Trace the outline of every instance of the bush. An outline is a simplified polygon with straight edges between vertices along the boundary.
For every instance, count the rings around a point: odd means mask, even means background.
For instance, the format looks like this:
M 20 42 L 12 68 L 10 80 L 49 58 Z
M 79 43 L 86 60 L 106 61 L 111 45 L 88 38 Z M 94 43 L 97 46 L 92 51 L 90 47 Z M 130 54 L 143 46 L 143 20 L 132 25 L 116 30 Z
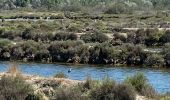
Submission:
M 148 82 L 147 78 L 145 77 L 143 73 L 136 73 L 134 76 L 130 77 L 129 77 L 125 80 L 125 84 L 126 83 L 134 87 L 135 90 L 141 95 L 153 98 L 154 97 L 156 96 L 156 92 L 153 88 Z
M 160 36 L 160 42 L 165 43 L 166 43 L 170 42 L 170 30 L 167 30 L 162 36 L 161 38 Z
M 61 40 L 63 41 L 70 40 L 77 40 L 77 38 L 78 38 L 76 34 L 72 33 L 60 32 L 59 32 L 55 34 L 54 40 L 62 41 Z
M 113 81 L 108 78 L 106 78 L 101 84 L 101 85 L 94 89 L 90 92 L 90 96 L 92 99 L 93 100 L 134 100 L 136 99 L 136 95 L 133 89 L 134 88 L 132 88 L 128 85 L 121 84 L 117 84 Z
M 58 78 L 67 78 L 68 77 L 65 73 L 61 72 L 58 73 L 53 77 Z
M 96 32 L 97 33 L 90 34 L 86 33 L 88 34 L 81 35 L 80 39 L 81 39 L 85 42 L 87 43 L 92 42 L 97 42 L 101 43 L 105 42 L 109 40 L 108 36 L 102 33 Z
M 118 84 L 115 90 L 116 92 L 115 96 L 115 100 L 136 100 L 136 94 L 132 86 L 127 84 Z
M 79 88 L 75 87 L 71 87 L 73 88 L 66 88 L 58 89 L 56 92 L 55 96 L 55 100 L 89 100 L 88 97 L 82 95 L 82 93 Z
M 50 54 L 52 57 L 52 61 L 56 62 L 58 61 L 63 62 L 67 62 L 68 60 L 72 60 L 72 58 L 76 56 L 77 49 L 80 48 L 78 47 L 84 43 L 81 41 L 56 41 L 52 43 L 51 44 L 48 50 L 49 50 Z
M 123 3 L 117 3 L 113 4 L 110 4 L 112 5 L 108 6 L 105 12 L 107 14 L 119 14 L 126 13 L 130 13 L 130 8 L 127 4 Z M 132 10 L 131 9 L 131 11 L 132 11 Z
M 33 29 L 32 28 L 28 28 L 24 30 L 21 35 L 22 39 L 29 40 L 30 40 L 33 39 L 31 40 L 35 39 L 36 35 L 33 31 Z
M 11 44 L 11 41 L 8 39 L 0 39 L 0 48 L 5 48 L 3 47 L 7 46 Z
M 33 90 L 31 86 L 25 82 L 21 76 L 15 76 L 17 77 L 11 76 L 3 76 L 0 81 L 0 99 L 3 100 L 24 100 L 29 94 L 33 94 Z
M 162 56 L 157 54 L 151 54 L 150 56 L 149 54 L 145 62 L 147 66 L 156 67 L 162 67 L 164 64 L 164 60 Z

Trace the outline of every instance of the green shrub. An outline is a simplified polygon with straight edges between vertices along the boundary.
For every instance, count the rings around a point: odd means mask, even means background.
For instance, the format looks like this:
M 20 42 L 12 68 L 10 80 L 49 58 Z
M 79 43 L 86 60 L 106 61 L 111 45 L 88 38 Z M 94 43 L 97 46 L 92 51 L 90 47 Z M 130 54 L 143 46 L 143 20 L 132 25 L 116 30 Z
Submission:
M 118 84 L 115 90 L 115 99 L 113 100 L 136 100 L 136 95 L 135 91 L 131 85 L 125 84 Z
M 147 66 L 156 67 L 162 67 L 164 64 L 164 60 L 163 56 L 156 54 L 151 54 L 150 56 L 149 54 L 145 62 L 145 63 Z
M 77 38 L 78 38 L 76 34 L 72 33 L 61 32 L 57 32 L 59 33 L 56 33 L 54 39 L 59 41 L 63 40 L 61 41 L 72 40 L 77 40 Z
M 161 36 L 159 41 L 164 44 L 165 43 L 166 43 L 170 42 L 170 30 L 166 30 L 168 31 L 164 31 L 166 32 Z
M 101 85 L 97 87 L 90 92 L 90 96 L 92 99 L 93 100 L 114 100 L 114 95 L 116 94 L 113 93 L 115 89 L 116 85 L 117 84 L 113 81 L 107 78 L 105 79 L 104 80 L 101 84 Z
M 123 3 L 115 3 L 110 5 L 106 8 L 105 13 L 108 14 L 118 14 L 127 13 L 131 13 L 129 12 L 133 10 L 131 9 L 130 8 L 127 4 Z
M 105 42 L 109 40 L 108 36 L 103 33 L 97 32 L 96 33 L 90 34 L 86 33 L 88 34 L 81 35 L 80 39 L 81 39 L 85 42 L 87 43 L 92 42 L 97 42 L 101 43 Z
M 41 95 L 30 94 L 24 99 L 27 100 L 42 100 Z
M 153 88 L 148 82 L 147 78 L 145 77 L 143 73 L 136 73 L 134 76 L 130 77 L 129 77 L 125 80 L 125 84 L 126 83 L 133 86 L 138 93 L 145 96 L 150 97 L 151 97 L 151 98 L 156 96 L 156 92 Z
M 58 73 L 53 77 L 58 78 L 67 78 L 68 77 L 65 73 L 61 72 Z
M 93 100 L 134 100 L 136 99 L 136 95 L 132 87 L 128 85 L 122 84 L 117 84 L 112 80 L 108 79 L 110 78 L 105 78 L 104 81 L 102 81 L 101 85 L 96 88 L 95 88 L 90 92 L 90 96 L 92 99 Z
M 73 88 L 62 88 L 57 90 L 55 96 L 55 100 L 89 100 L 89 98 L 85 96 L 83 96 L 83 94 L 80 90 L 80 89 L 76 87 L 71 87 Z
M 11 41 L 8 39 L 0 39 L 0 48 L 5 48 L 3 47 L 7 46 L 11 44 Z
M 0 99 L 3 100 L 24 100 L 29 94 L 33 94 L 33 90 L 31 86 L 25 82 L 21 76 L 15 76 L 17 77 L 11 76 L 3 76 L 0 81 L 0 97 L 1 97 Z

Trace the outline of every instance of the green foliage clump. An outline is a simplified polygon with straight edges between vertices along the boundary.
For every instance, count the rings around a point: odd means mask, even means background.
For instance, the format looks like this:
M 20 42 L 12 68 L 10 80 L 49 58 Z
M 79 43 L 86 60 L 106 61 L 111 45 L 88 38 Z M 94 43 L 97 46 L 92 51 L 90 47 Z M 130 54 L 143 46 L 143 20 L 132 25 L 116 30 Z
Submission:
M 148 55 L 148 56 L 145 63 L 147 66 L 158 67 L 162 67 L 164 64 L 164 60 L 162 56 L 158 54 L 150 54 L 152 55 Z
M 115 3 L 113 4 L 108 6 L 106 9 L 105 13 L 108 14 L 119 14 L 126 13 L 130 13 L 130 9 L 132 12 L 132 10 L 127 4 L 123 3 Z
M 17 77 L 9 76 L 3 76 L 0 81 L 0 99 L 3 100 L 24 100 L 28 95 L 33 94 L 33 90 L 31 86 L 25 82 L 21 76 L 15 76 Z
M 133 88 L 130 86 L 126 84 L 117 84 L 112 80 L 108 79 L 110 78 L 105 78 L 99 86 L 91 90 L 90 95 L 90 96 L 92 99 L 93 100 L 135 100 L 136 98 L 136 94 Z
M 103 33 L 95 32 L 97 33 L 89 34 L 88 33 L 83 35 L 80 37 L 84 42 L 88 43 L 93 42 L 97 42 L 101 43 L 105 42 L 109 40 L 108 36 Z
M 134 87 L 137 92 L 142 95 L 153 98 L 154 97 L 155 97 L 157 93 L 156 92 L 153 88 L 148 82 L 147 78 L 142 74 L 144 73 L 136 73 L 138 74 L 133 75 L 135 76 L 129 77 L 125 80 L 125 84 L 126 83 Z
M 89 76 L 86 81 L 77 85 L 73 87 L 67 88 L 61 88 L 56 90 L 56 94 L 55 95 L 56 100 L 86 100 L 84 99 L 89 100 L 135 100 L 136 98 L 136 94 L 132 86 L 125 84 L 116 84 L 116 82 L 107 77 L 102 81 L 98 81 L 92 80 Z
M 71 87 L 73 88 L 62 88 L 57 90 L 55 96 L 55 100 L 91 100 L 87 97 L 82 95 L 82 93 L 79 88 L 75 87 Z
M 58 78 L 67 78 L 68 77 L 65 73 L 61 72 L 58 73 L 53 77 Z
M 61 41 L 72 40 L 77 40 L 78 37 L 77 36 L 75 33 L 69 33 L 63 32 L 59 32 L 55 34 L 54 40 L 60 41 L 63 40 Z

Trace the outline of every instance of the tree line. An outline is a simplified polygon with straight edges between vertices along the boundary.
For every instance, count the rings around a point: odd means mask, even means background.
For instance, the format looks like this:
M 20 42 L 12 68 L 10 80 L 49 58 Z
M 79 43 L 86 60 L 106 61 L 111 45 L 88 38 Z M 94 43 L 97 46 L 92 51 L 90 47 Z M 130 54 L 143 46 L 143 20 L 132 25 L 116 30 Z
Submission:
M 39 9 L 43 9 L 42 8 L 50 10 L 68 11 L 72 11 L 73 12 L 93 9 L 94 11 L 98 11 L 108 13 L 125 13 L 130 12 L 134 10 L 155 10 L 153 9 L 160 10 L 166 10 L 170 9 L 170 1 L 168 0 L 0 0 L 0 8 L 3 9 L 14 9 L 18 8 L 27 7 Z M 99 7 L 100 9 L 100 10 L 98 9 Z

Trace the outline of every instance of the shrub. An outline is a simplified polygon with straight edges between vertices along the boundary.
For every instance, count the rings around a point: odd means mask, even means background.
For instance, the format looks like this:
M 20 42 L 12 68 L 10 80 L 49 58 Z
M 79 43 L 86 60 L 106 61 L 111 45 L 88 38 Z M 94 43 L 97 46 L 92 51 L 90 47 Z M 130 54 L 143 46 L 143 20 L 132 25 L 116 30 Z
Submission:
M 43 100 L 41 95 L 30 94 L 24 99 L 27 100 Z
M 85 42 L 87 43 L 92 42 L 99 42 L 100 43 L 105 42 L 109 40 L 108 36 L 102 33 L 96 32 L 97 33 L 89 34 L 88 33 L 81 36 L 80 39 L 81 39 Z
M 61 72 L 58 73 L 53 77 L 58 78 L 67 78 L 68 77 L 65 73 Z
M 77 50 L 79 47 L 79 46 L 83 44 L 83 42 L 81 41 L 56 41 L 52 43 L 51 43 L 50 47 L 48 49 L 50 53 L 50 54 L 52 57 L 52 61 L 57 62 L 55 61 L 66 62 L 71 59 L 71 61 L 73 57 L 75 57 Z
M 115 100 L 136 100 L 136 94 L 132 86 L 127 84 L 118 84 L 115 90 L 116 91 L 115 96 Z
M 147 78 L 145 77 L 143 73 L 136 73 L 134 76 L 130 77 L 129 77 L 125 80 L 125 84 L 126 83 L 134 87 L 134 89 L 140 94 L 148 97 L 152 97 L 151 98 L 156 96 L 156 92 L 153 88 L 148 82 Z
M 90 92 L 90 96 L 92 99 L 93 100 L 134 100 L 136 99 L 136 95 L 133 89 L 134 88 L 132 88 L 128 85 L 121 84 L 117 84 L 113 81 L 108 78 L 106 78 L 101 84 L 101 85 L 94 89 Z
M 108 6 L 105 12 L 107 14 L 119 14 L 126 13 L 130 13 L 130 8 L 127 4 L 123 3 L 117 3 L 113 4 L 110 4 L 112 5 Z
M 160 36 L 160 42 L 165 43 L 170 42 L 170 30 L 167 30 L 162 36 L 161 38 Z
M 92 99 L 93 100 L 112 100 L 113 99 L 114 100 L 114 93 L 113 93 L 115 89 L 116 83 L 108 78 L 105 78 L 103 82 L 102 82 L 100 86 L 97 87 L 90 92 L 90 96 Z
M 94 84 L 95 86 L 95 81 L 93 80 L 92 79 L 90 76 L 88 76 L 84 84 L 83 83 L 83 87 L 87 89 L 91 89 L 95 87 Z
M 34 33 L 32 28 L 28 28 L 24 30 L 21 35 L 22 39 L 28 40 L 33 39 L 35 39 L 36 34 Z
M 25 82 L 21 76 L 15 76 L 17 77 L 11 76 L 3 76 L 0 81 L 0 97 L 1 97 L 0 99 L 3 100 L 24 100 L 29 94 L 33 94 L 33 90 L 31 86 Z
M 68 31 L 75 32 L 82 32 L 83 26 L 81 24 L 75 23 L 73 23 L 68 26 Z
M 0 48 L 5 48 L 3 47 L 7 46 L 11 44 L 11 41 L 8 39 L 0 39 Z
M 79 88 L 75 87 L 71 87 L 73 88 L 62 88 L 57 90 L 55 96 L 55 100 L 89 100 L 88 97 L 82 95 L 82 93 Z
M 164 64 L 164 60 L 162 56 L 157 54 L 151 54 L 150 56 L 149 54 L 145 62 L 147 66 L 156 67 L 162 67 Z
M 71 40 L 77 40 L 77 38 L 78 38 L 76 34 L 72 33 L 60 32 L 59 32 L 55 34 L 54 40 L 60 40 L 58 41 L 64 40 L 62 41 Z

